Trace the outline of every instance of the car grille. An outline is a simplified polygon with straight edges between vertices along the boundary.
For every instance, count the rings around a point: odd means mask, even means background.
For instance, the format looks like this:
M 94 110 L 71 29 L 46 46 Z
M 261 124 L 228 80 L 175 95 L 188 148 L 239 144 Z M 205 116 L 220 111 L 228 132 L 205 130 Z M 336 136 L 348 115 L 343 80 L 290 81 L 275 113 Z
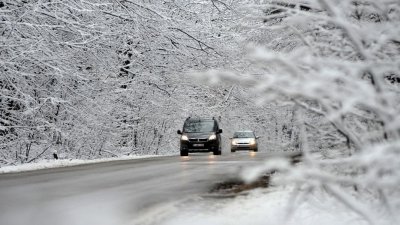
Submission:
M 201 138 L 200 139 L 196 138 L 190 138 L 189 141 L 192 142 L 207 142 L 207 139 Z

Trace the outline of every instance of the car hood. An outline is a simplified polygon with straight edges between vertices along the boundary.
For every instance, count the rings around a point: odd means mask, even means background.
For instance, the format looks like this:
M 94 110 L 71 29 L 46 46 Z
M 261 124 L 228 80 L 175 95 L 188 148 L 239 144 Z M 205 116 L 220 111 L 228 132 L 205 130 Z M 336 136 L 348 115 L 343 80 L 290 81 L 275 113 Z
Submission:
M 208 132 L 210 133 L 184 133 L 184 135 L 186 135 L 189 139 L 193 138 L 200 139 L 207 139 L 213 134 L 215 133 L 211 132 Z
M 235 138 L 231 139 L 234 140 L 238 143 L 242 143 L 249 144 L 251 140 L 254 140 L 254 138 Z

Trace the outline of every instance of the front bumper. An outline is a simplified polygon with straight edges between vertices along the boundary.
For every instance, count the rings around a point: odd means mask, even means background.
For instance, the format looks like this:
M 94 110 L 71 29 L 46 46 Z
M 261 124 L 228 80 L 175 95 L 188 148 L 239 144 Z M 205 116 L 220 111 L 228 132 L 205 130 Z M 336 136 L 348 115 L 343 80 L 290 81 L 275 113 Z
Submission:
M 181 146 L 180 149 L 181 151 L 194 152 L 209 152 L 216 151 L 220 148 L 219 147 L 218 141 L 214 140 L 210 140 L 212 141 L 199 142 L 201 141 L 181 141 L 180 146 Z
M 258 151 L 258 147 L 257 144 L 253 145 L 247 144 L 239 144 L 235 145 L 231 145 L 231 150 L 234 151 L 245 150 Z

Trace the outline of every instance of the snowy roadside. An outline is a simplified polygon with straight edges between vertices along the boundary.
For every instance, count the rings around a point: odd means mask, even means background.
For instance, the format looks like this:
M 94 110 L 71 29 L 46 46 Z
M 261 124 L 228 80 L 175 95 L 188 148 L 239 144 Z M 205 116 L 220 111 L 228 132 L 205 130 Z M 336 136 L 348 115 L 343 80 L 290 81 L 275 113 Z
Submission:
M 237 196 L 234 198 L 225 198 L 221 199 L 217 198 L 204 197 L 194 198 L 184 201 L 161 205 L 157 209 L 153 208 L 139 218 L 135 218 L 130 224 L 135 225 L 184 225 L 188 224 L 195 225 L 242 225 L 246 224 L 257 225 L 307 225 L 311 224 L 330 225 L 344 224 L 361 225 L 365 225 L 369 224 L 366 220 L 353 211 L 349 209 L 340 202 L 322 190 L 317 190 L 306 199 L 299 202 L 293 199 L 293 186 L 277 186 L 266 189 L 257 189 L 250 191 L 246 194 Z M 393 224 L 384 216 L 375 219 L 376 224 Z
M 111 158 L 93 159 L 88 160 L 78 159 L 66 159 L 56 160 L 52 159 L 42 160 L 34 163 L 30 163 L 13 166 L 8 166 L 0 167 L 0 174 L 10 173 L 14 173 L 30 171 L 44 169 L 56 168 L 73 166 L 87 164 L 91 164 L 103 162 L 116 161 L 130 160 L 137 159 L 157 157 L 162 157 L 159 155 L 144 155 L 142 156 L 124 156 Z

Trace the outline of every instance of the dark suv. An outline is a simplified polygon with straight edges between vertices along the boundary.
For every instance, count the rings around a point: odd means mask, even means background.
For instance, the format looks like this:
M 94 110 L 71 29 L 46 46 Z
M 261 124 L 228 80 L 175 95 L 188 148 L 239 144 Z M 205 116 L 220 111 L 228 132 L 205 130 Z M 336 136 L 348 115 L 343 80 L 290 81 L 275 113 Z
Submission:
M 185 121 L 183 126 L 183 130 L 178 130 L 177 133 L 181 135 L 180 142 L 180 152 L 181 156 L 187 156 L 191 152 L 213 152 L 214 155 L 221 155 L 221 137 L 222 129 L 219 129 L 219 126 L 217 120 L 213 118 L 212 119 L 200 118 L 194 118 L 188 117 Z

